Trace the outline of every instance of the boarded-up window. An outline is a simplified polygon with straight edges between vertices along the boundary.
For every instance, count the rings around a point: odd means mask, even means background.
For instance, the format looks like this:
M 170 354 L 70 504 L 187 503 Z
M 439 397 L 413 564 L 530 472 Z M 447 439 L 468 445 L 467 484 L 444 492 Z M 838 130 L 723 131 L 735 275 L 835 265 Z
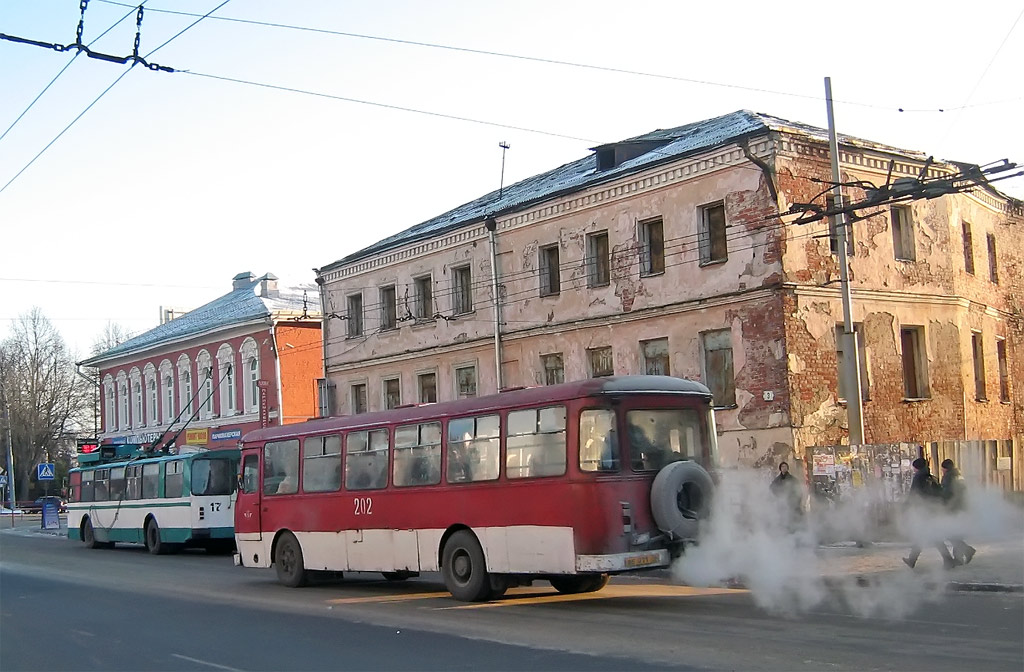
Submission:
M 384 405 L 385 409 L 392 409 L 401 405 L 401 387 L 399 378 L 390 378 L 383 381 Z
M 975 271 L 973 252 L 973 238 L 971 226 L 970 222 L 962 221 L 962 238 L 966 273 L 974 275 Z
M 368 402 L 367 385 L 363 383 L 352 385 L 350 389 L 351 397 L 351 405 L 353 414 L 365 413 L 368 409 Z
M 894 254 L 896 260 L 916 260 L 916 249 L 911 207 L 907 206 L 893 206 L 890 210 L 891 225 L 893 238 Z
M 588 286 L 593 287 L 608 285 L 610 278 L 609 241 L 607 231 L 588 235 L 586 239 L 586 255 Z
M 587 349 L 588 363 L 590 371 L 590 377 L 595 378 L 599 377 L 612 376 L 614 373 L 613 350 L 610 346 Z
M 564 382 L 564 370 L 563 357 L 562 353 L 552 353 L 550 354 L 541 355 L 541 359 L 544 372 L 544 381 L 546 385 L 560 384 Z
M 987 399 L 983 338 L 981 332 L 972 332 L 972 348 L 975 388 L 975 398 L 979 401 L 986 401 Z
M 347 337 L 354 337 L 363 335 L 363 303 L 361 294 L 347 296 Z
M 997 339 L 996 346 L 999 379 L 1000 397 L 1000 401 L 1007 403 L 1010 401 L 1009 381 L 1006 342 L 1005 339 Z
M 381 330 L 395 329 L 397 326 L 397 319 L 396 290 L 394 285 L 380 288 L 379 293 L 380 298 Z
M 465 266 L 452 269 L 453 279 L 453 312 L 457 315 L 472 312 L 473 308 L 471 271 L 470 266 Z
M 904 383 L 904 398 L 912 399 L 929 398 L 927 359 L 925 345 L 924 328 L 919 326 L 904 326 L 900 330 Z
M 699 234 L 700 254 L 700 260 L 702 264 L 724 261 L 728 259 L 726 231 L 726 223 L 724 202 L 703 206 L 700 210 Z
M 639 233 L 641 252 L 641 276 L 660 274 L 665 271 L 665 258 L 663 220 L 659 218 L 641 222 L 639 226 Z
M 456 390 L 457 398 L 468 398 L 477 396 L 477 382 L 476 367 L 472 365 L 459 367 L 455 368 Z
M 718 330 L 701 333 L 704 356 L 704 374 L 706 383 L 712 394 L 715 407 L 730 407 L 736 405 L 733 354 L 730 329 Z
M 437 400 L 436 374 L 432 372 L 430 373 L 418 374 L 417 378 L 419 398 L 419 403 L 435 403 Z
M 643 355 L 645 372 L 648 375 L 670 375 L 669 348 L 667 337 L 646 341 L 640 343 Z
M 861 392 L 862 400 L 866 401 L 870 399 L 870 382 L 869 377 L 868 354 L 865 339 L 863 323 L 854 323 L 854 329 L 857 339 Z M 845 374 L 844 363 L 845 332 L 843 324 L 835 326 L 835 333 L 838 373 L 838 393 L 841 400 L 849 399 L 849 388 L 853 383 L 848 381 Z
M 996 242 L 994 234 L 986 234 L 987 242 L 989 266 L 990 281 L 995 284 L 999 283 L 996 248 Z
M 556 295 L 560 293 L 560 270 L 559 249 L 558 245 L 551 245 L 540 249 L 539 254 L 540 284 L 540 296 Z

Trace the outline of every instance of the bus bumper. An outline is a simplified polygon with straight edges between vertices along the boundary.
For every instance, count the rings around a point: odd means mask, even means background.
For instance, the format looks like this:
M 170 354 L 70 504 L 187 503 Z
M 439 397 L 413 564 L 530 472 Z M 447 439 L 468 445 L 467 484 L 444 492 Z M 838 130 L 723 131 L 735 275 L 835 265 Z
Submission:
M 639 569 L 666 567 L 670 564 L 670 552 L 664 548 L 654 550 L 605 555 L 579 555 L 576 559 L 576 572 L 621 572 Z

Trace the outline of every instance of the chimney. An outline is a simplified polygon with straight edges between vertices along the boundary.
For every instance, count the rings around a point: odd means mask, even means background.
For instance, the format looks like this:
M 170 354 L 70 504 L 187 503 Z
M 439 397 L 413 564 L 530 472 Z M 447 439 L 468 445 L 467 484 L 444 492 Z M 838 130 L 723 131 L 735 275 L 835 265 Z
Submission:
M 277 277 L 273 273 L 268 273 L 261 278 L 260 285 L 259 296 L 266 298 L 277 298 L 279 295 Z
M 233 290 L 243 289 L 249 286 L 254 281 L 255 277 L 252 272 L 243 272 L 234 276 L 232 284 Z

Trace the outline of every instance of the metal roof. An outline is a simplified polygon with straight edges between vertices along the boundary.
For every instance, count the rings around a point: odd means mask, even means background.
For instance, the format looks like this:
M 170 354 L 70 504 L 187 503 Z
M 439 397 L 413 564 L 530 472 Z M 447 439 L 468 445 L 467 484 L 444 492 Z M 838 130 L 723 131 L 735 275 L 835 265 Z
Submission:
M 615 143 L 607 143 L 598 147 L 608 147 L 616 144 L 659 141 L 665 144 L 607 170 L 598 171 L 596 153 L 503 188 L 501 193 L 494 191 L 445 213 L 386 238 L 319 269 L 320 273 L 397 247 L 479 222 L 488 216 L 512 212 L 532 203 L 544 200 L 560 194 L 575 191 L 733 141 L 743 137 L 773 131 L 794 133 L 816 140 L 827 141 L 827 130 L 747 110 L 740 110 L 725 115 L 669 129 L 660 129 Z M 923 159 L 925 155 L 848 136 L 839 135 L 842 143 Z
M 139 352 L 168 343 L 231 326 L 264 319 L 270 324 L 276 316 L 282 313 L 298 314 L 303 311 L 303 291 L 308 292 L 306 311 L 311 320 L 319 320 L 319 308 L 318 289 L 314 284 L 279 289 L 274 297 L 259 296 L 260 285 L 263 280 L 276 280 L 276 276 L 268 273 L 247 283 L 216 299 L 179 317 L 132 338 L 106 351 L 80 362 L 83 366 L 95 366 L 114 358 Z M 241 273 L 235 280 L 245 275 Z

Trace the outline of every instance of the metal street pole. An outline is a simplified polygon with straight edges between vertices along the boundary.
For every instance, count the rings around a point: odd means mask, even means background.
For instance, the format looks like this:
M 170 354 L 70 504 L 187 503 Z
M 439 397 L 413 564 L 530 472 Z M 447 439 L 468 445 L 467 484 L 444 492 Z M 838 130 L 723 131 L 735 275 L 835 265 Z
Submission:
M 14 527 L 14 514 L 16 497 L 15 472 L 13 458 L 13 445 L 9 405 L 6 392 L 1 384 L 0 391 L 3 395 L 7 445 L 7 453 L 6 458 L 7 462 L 9 506 L 11 518 L 11 526 Z
M 852 300 L 849 282 L 848 255 L 847 245 L 849 238 L 849 223 L 844 212 L 835 215 L 836 221 L 834 229 L 839 239 L 837 243 L 839 261 L 844 333 L 842 378 L 845 383 L 850 445 L 860 445 L 864 443 L 864 435 L 859 355 L 858 343 L 852 317 Z M 841 209 L 844 201 L 839 166 L 839 151 L 834 119 L 832 95 L 830 77 L 824 77 L 826 97 L 829 141 L 833 187 L 834 207 Z

